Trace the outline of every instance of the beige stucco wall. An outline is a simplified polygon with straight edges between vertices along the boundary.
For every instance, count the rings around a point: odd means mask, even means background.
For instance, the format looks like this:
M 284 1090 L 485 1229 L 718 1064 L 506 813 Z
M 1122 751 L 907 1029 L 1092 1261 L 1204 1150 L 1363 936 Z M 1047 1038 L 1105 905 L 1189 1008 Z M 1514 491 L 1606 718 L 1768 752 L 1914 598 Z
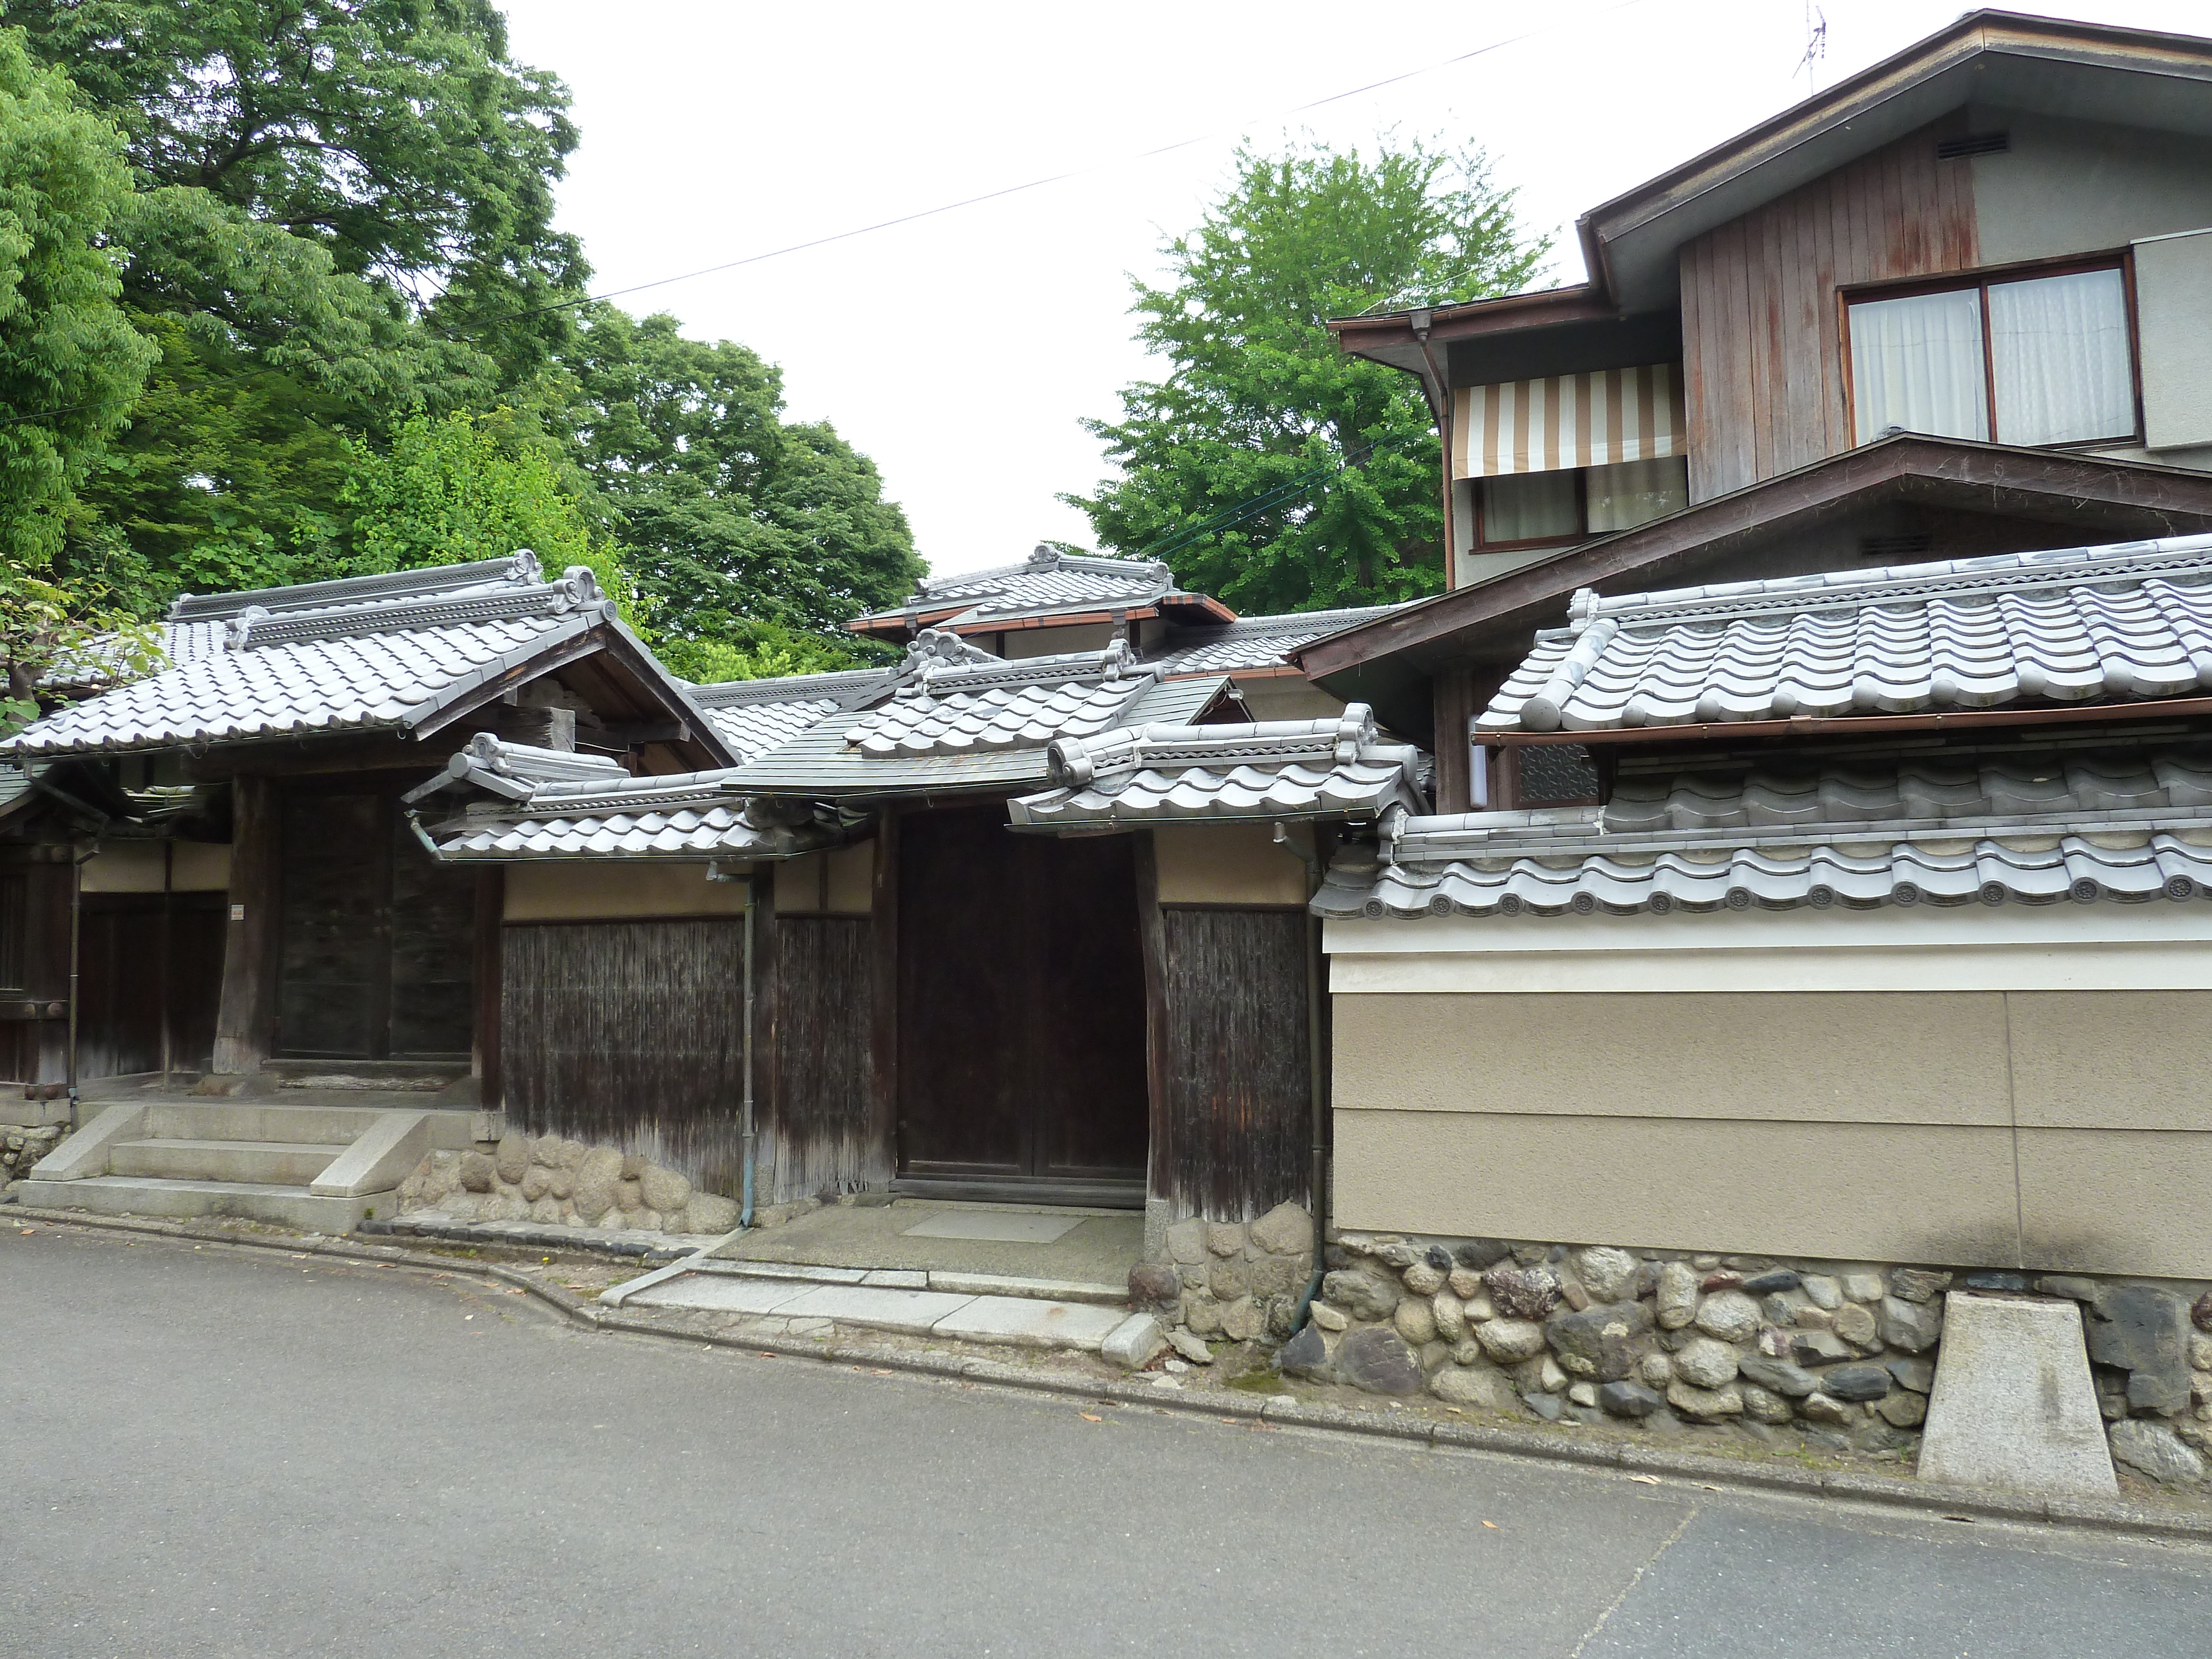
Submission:
M 636 862 L 516 864 L 506 866 L 504 919 L 509 922 L 622 919 L 739 914 L 743 911 L 745 889 L 742 882 L 708 882 L 706 863 Z
M 2212 444 L 2212 228 L 2137 242 L 2134 250 L 2142 397 L 2146 443 L 2158 459 L 2184 465 L 2197 464 L 2183 447 Z
M 1334 1004 L 1336 1223 L 1355 1228 L 1849 1259 L 2212 1278 L 2212 991 L 1338 994 Z
M 1299 675 L 1268 675 L 1235 678 L 1235 688 L 1256 720 L 1268 720 L 1333 718 L 1342 714 L 1345 702 Z
M 1977 106 L 1969 118 L 1972 131 L 2006 131 L 2009 149 L 1971 159 L 1979 260 L 1986 265 L 2118 249 L 2137 239 L 2212 226 L 2212 140 L 2192 136 Z
M 1272 842 L 1272 826 L 1263 823 L 1163 825 L 1153 830 L 1159 901 L 1164 903 L 1304 904 L 1307 896 L 1305 867 L 1291 852 Z M 1310 848 L 1310 829 L 1291 825 L 1290 831 L 1302 847 Z
M 162 842 L 122 842 L 102 847 L 84 863 L 82 884 L 85 892 L 161 892 L 164 885 L 164 853 Z M 170 890 L 178 892 L 227 890 L 231 849 L 228 844 L 173 842 L 173 861 L 169 873 Z
M 1024 659 L 1041 656 L 1107 649 L 1115 634 L 1115 626 L 1108 623 L 1007 629 L 1001 637 L 1004 647 L 1001 654 L 1009 660 Z
M 783 860 L 774 866 L 775 908 L 779 914 L 813 914 L 866 915 L 872 909 L 874 843 L 872 839 L 824 853 Z

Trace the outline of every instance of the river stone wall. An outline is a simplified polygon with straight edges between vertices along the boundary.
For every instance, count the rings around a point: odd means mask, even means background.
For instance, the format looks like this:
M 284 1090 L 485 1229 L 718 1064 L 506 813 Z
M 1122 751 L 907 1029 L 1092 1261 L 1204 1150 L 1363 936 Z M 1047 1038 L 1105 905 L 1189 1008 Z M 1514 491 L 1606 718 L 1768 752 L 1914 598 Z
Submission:
M 2212 1290 L 2165 1283 L 1456 1238 L 1343 1234 L 1328 1247 L 1325 1276 L 1309 1323 L 1281 1348 L 1285 1374 L 1511 1418 L 1633 1426 L 1662 1433 L 1698 1425 L 1786 1448 L 1793 1435 L 1824 1449 L 1915 1453 L 1941 1350 L 1946 1293 L 1955 1288 L 2050 1296 L 2076 1303 L 2084 1320 L 2092 1376 L 2117 1460 L 2169 1485 L 2203 1484 L 2212 1451 Z M 1288 1205 L 1249 1225 L 1185 1220 L 1168 1229 L 1168 1261 L 1142 1263 L 1130 1276 L 1135 1303 L 1196 1335 L 1243 1340 L 1289 1338 L 1310 1261 L 1310 1220 Z
M 0 1125 L 0 1190 L 15 1180 L 28 1176 L 33 1166 L 52 1151 L 70 1132 L 66 1125 Z
M 714 1235 L 729 1231 L 737 1225 L 740 1205 L 732 1198 L 696 1191 L 685 1176 L 622 1151 L 553 1136 L 531 1137 L 511 1132 L 489 1149 L 434 1152 L 424 1158 L 398 1189 L 398 1213 L 424 1212 L 459 1221 L 520 1221 L 599 1230 Z

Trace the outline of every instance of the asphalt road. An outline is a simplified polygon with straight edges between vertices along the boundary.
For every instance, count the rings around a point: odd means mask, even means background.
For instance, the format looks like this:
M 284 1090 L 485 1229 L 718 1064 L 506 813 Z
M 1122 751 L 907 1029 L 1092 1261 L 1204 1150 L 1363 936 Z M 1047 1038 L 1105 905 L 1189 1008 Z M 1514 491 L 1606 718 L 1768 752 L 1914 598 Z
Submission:
M 576 1331 L 525 1297 L 468 1282 L 270 1254 L 36 1231 L 0 1214 L 0 1654 L 15 1659 L 112 1656 L 499 1656 L 1207 1654 L 1735 1659 L 1754 1654 L 2170 1659 L 2212 1651 L 2212 1553 L 1686 1487 L 1510 1459 L 1271 1430 Z

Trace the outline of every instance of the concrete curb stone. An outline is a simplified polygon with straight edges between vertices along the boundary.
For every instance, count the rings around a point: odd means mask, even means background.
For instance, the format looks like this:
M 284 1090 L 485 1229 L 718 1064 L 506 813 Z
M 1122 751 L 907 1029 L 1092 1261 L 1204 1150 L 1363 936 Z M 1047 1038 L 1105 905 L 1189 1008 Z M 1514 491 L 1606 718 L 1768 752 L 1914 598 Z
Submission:
M 1196 1398 L 1125 1380 L 1055 1376 L 1000 1360 L 924 1354 L 870 1345 L 824 1344 L 801 1338 L 687 1330 L 601 1308 L 538 1277 L 498 1263 L 462 1261 L 388 1245 L 316 1237 L 265 1237 L 179 1222 L 100 1216 L 14 1204 L 6 1220 L 399 1265 L 456 1277 L 489 1279 L 523 1290 L 579 1323 L 602 1329 L 781 1357 L 801 1358 L 1197 1415 L 1318 1429 L 1758 1489 L 2016 1522 L 2026 1521 L 2212 1545 L 2212 1518 L 2172 1515 L 2122 1501 L 2021 1496 L 1851 1472 L 1820 1472 L 1632 1444 L 1562 1440 L 1525 1429 L 1468 1423 L 1435 1423 L 1392 1413 L 1251 1396 Z

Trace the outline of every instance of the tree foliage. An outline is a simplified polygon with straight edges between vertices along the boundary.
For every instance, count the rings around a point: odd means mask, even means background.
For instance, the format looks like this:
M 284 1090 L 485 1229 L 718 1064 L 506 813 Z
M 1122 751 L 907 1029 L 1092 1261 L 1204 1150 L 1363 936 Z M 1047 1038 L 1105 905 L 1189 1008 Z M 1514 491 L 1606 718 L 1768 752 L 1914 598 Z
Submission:
M 1340 353 L 1324 322 L 1389 305 L 1445 302 L 1516 290 L 1532 281 L 1549 246 L 1516 229 L 1512 191 L 1495 186 L 1481 151 L 1449 152 L 1415 141 L 1363 154 L 1307 144 L 1276 158 L 1240 149 L 1233 183 L 1194 229 L 1163 247 L 1171 280 L 1163 287 L 1133 279 L 1139 339 L 1170 365 L 1166 378 L 1124 388 L 1121 420 L 1087 422 L 1121 472 L 1091 495 L 1065 497 L 1087 514 L 1103 546 L 1133 554 L 1162 547 L 1178 579 L 1249 611 L 1279 611 L 1386 601 L 1438 591 L 1443 584 L 1437 446 L 1431 412 L 1412 376 Z M 1273 495 L 1273 507 L 1176 545 L 1173 538 Z
M 135 332 L 118 303 L 121 281 L 103 241 L 131 193 L 117 136 L 104 122 L 78 108 L 66 77 L 33 64 L 18 30 L 0 30 L 0 535 L 9 564 L 27 571 L 49 568 L 76 502 L 76 490 L 106 436 L 123 421 L 155 354 Z

